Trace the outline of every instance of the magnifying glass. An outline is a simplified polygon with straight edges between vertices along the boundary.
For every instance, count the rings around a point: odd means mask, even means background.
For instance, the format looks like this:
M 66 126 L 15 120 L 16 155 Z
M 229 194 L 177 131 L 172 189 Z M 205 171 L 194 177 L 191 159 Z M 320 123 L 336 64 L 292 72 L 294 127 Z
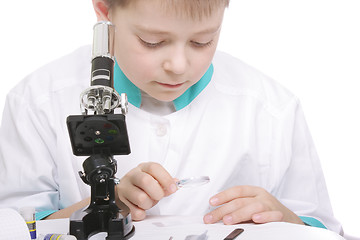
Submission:
M 176 182 L 177 187 L 180 188 L 184 188 L 197 187 L 205 184 L 209 182 L 210 180 L 209 176 L 200 176 L 196 177 L 192 177 L 183 179 Z

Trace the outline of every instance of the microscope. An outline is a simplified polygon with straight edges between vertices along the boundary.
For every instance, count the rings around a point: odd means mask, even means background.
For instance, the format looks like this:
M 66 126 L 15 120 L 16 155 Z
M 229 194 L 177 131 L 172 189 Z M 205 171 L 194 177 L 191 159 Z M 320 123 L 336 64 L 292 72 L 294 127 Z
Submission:
M 83 163 L 83 171 L 78 172 L 82 180 L 91 187 L 91 198 L 90 205 L 73 213 L 70 219 L 70 234 L 75 236 L 79 240 L 86 240 L 93 235 L 99 232 L 107 232 L 107 240 L 118 240 L 129 239 L 134 235 L 135 229 L 132 222 L 129 208 L 120 201 L 115 203 L 115 186 L 120 182 L 115 176 L 117 169 L 117 163 L 112 155 L 126 155 L 131 153 L 125 120 L 128 106 L 126 93 L 120 95 L 114 89 L 113 79 L 114 59 L 114 39 L 115 27 L 109 22 L 102 21 L 95 24 L 92 51 L 91 86 L 80 94 L 80 106 L 82 115 L 72 115 L 67 117 L 67 125 L 72 147 L 73 154 L 77 156 L 89 156 Z M 115 114 L 114 111 L 118 107 L 121 113 Z

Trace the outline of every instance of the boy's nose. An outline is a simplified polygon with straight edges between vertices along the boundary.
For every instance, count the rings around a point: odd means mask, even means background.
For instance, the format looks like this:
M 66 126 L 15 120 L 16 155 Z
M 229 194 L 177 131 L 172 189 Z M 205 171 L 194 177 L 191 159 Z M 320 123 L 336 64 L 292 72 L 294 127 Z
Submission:
M 163 64 L 163 67 L 165 70 L 173 73 L 179 75 L 183 74 L 186 70 L 188 66 L 188 59 L 184 48 L 178 47 L 179 48 L 174 48 L 170 51 L 169 52 L 167 59 L 166 58 Z

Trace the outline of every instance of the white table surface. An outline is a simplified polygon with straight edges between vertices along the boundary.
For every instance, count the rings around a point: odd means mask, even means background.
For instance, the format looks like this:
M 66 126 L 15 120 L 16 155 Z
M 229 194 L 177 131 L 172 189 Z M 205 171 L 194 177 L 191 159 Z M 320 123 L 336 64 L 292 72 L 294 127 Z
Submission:
M 244 232 L 235 240 L 257 240 L 261 239 L 274 240 L 317 240 L 321 239 L 332 240 L 345 240 L 340 235 L 328 230 L 319 228 L 279 222 L 264 224 L 253 224 L 223 225 L 222 223 L 212 224 L 203 224 L 201 216 L 183 217 L 185 216 L 148 216 L 145 220 L 138 222 L 133 222 L 135 229 L 135 234 L 130 240 L 169 240 L 172 235 L 173 240 L 184 240 L 189 235 L 199 235 L 207 231 L 208 240 L 219 240 L 223 239 L 232 231 L 236 228 L 243 228 Z M 69 219 L 58 219 L 56 220 L 43 220 L 37 222 L 37 234 L 58 233 L 68 234 L 69 230 Z M 96 240 L 105 239 L 107 233 L 98 233 L 90 238 L 90 240 Z

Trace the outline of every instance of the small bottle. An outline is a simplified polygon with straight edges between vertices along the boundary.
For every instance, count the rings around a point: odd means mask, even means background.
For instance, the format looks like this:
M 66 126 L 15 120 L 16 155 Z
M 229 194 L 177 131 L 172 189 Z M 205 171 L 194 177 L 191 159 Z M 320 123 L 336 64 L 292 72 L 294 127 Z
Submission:
M 40 234 L 38 238 L 38 240 L 77 240 L 77 238 L 75 236 L 62 234 L 48 234 L 44 235 Z
M 35 212 L 35 208 L 33 207 L 23 207 L 19 209 L 19 212 L 22 217 L 23 217 L 29 229 L 30 234 L 31 238 L 32 239 L 36 239 L 36 229 Z

